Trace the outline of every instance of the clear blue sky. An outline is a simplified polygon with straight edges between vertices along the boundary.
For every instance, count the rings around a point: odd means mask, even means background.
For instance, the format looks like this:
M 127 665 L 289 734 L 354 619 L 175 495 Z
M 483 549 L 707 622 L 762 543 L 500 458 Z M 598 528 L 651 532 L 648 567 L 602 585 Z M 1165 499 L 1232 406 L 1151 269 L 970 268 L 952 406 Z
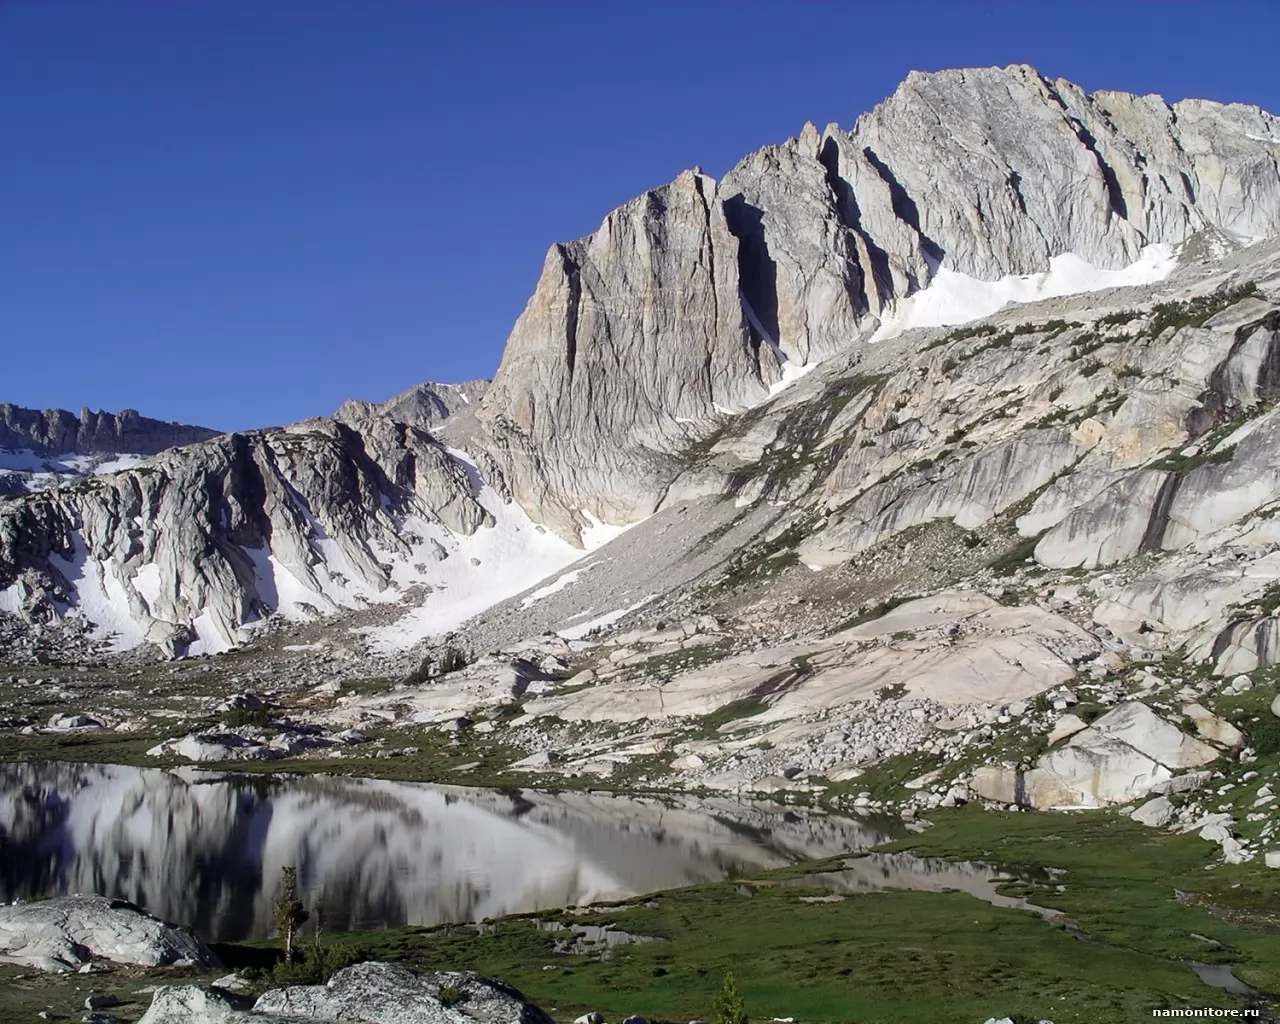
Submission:
M 136 408 L 147 414 L 233 430 L 331 412 L 345 397 L 385 398 L 415 382 L 491 376 L 509 330 L 532 290 L 548 244 L 591 232 L 612 207 L 698 163 L 718 176 L 750 150 L 797 133 L 805 120 L 845 125 L 889 93 L 909 69 L 1026 62 L 1085 86 L 1249 102 L 1280 110 L 1280 86 L 1266 47 L 1280 35 L 1280 2 L 1269 2 L 849 3 L 598 1 L 584 3 L 374 0 L 0 0 L 0 399 L 32 406 Z

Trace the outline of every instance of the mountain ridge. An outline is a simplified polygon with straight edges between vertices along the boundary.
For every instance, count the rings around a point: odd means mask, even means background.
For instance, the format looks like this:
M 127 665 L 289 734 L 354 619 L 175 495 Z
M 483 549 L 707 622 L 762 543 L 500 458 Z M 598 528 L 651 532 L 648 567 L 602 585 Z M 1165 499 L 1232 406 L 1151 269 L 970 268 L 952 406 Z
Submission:
M 12 450 L 29 450 L 40 455 L 96 455 L 125 454 L 152 455 L 168 448 L 209 439 L 222 431 L 144 417 L 131 408 L 115 413 L 85 408 L 78 414 L 62 409 L 32 409 L 0 402 L 0 448 Z
M 301 615 L 399 600 L 414 587 L 458 587 L 482 603 L 484 587 L 432 567 L 498 522 L 522 536 L 551 537 L 527 572 L 554 571 L 586 546 L 683 498 L 723 492 L 727 478 L 700 464 L 736 417 L 787 402 L 778 396 L 809 370 L 838 356 L 852 365 L 897 357 L 902 341 L 872 339 L 909 302 L 949 274 L 968 281 L 1040 280 L 1064 253 L 1099 271 L 1130 266 L 1154 246 L 1170 256 L 1150 264 L 1149 283 L 1174 269 L 1173 249 L 1212 235 L 1228 250 L 1280 229 L 1277 120 L 1254 108 L 1084 91 L 1015 66 L 913 75 L 849 131 L 808 125 L 797 137 L 746 156 L 720 182 L 692 170 L 614 210 L 593 235 L 549 248 L 539 284 L 512 332 L 494 380 L 483 387 L 419 385 L 384 404 L 347 402 L 336 415 L 272 430 L 229 435 L 63 492 L 0 504 L 0 607 L 33 620 L 57 621 L 96 587 L 120 625 L 171 654 L 222 649 L 248 639 L 246 625 L 288 603 Z M 500 599 L 538 580 L 505 573 Z M 519 568 L 511 547 L 501 547 L 503 564 Z M 838 419 L 805 431 L 836 430 Z

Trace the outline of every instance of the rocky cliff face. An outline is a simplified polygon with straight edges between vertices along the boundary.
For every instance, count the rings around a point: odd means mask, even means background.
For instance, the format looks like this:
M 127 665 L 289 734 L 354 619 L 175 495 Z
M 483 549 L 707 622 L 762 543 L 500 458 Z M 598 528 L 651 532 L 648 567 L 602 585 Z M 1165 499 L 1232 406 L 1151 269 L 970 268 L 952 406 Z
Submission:
M 1150 245 L 1177 245 L 1210 228 L 1235 241 L 1271 236 L 1280 224 L 1280 129 L 1275 118 L 1254 107 L 1084 91 L 1017 66 L 911 74 L 895 94 L 845 132 L 834 124 L 748 156 L 719 182 L 695 171 L 622 207 L 593 236 L 550 249 L 539 284 L 509 341 L 506 355 L 480 412 L 512 490 L 535 517 L 566 533 L 581 525 L 584 508 L 607 520 L 629 521 L 652 511 L 665 492 L 680 442 L 705 436 L 723 413 L 757 404 L 784 372 L 825 358 L 871 336 L 902 300 L 929 286 L 941 269 L 986 281 L 1047 271 L 1052 258 L 1071 253 L 1100 270 L 1127 267 Z
M 39 455 L 107 455 L 120 454 L 153 455 L 168 448 L 203 441 L 216 436 L 219 432 L 205 428 L 146 418 L 132 410 L 114 413 L 84 409 L 77 415 L 62 409 L 34 410 L 5 403 L 0 405 L 0 449 L 27 450 Z
M 218 431 L 144 418 L 131 409 L 117 414 L 84 410 L 77 416 L 62 409 L 32 410 L 6 403 L 0 405 L 0 496 L 20 494 L 59 485 L 75 478 L 125 467 L 170 447 L 194 443 L 217 436 Z
M 845 565 L 898 534 L 944 519 L 974 531 L 1027 504 L 1019 523 L 1045 565 L 1090 568 L 1201 542 L 1271 499 L 1268 410 L 1274 372 L 1274 254 L 1266 244 L 1229 254 L 1280 229 L 1280 124 L 1256 107 L 1094 93 L 1014 67 L 916 74 L 851 129 L 806 127 L 799 137 L 750 155 L 718 182 L 695 169 L 615 210 L 593 236 L 553 246 L 492 385 L 421 385 L 382 405 L 346 402 L 335 419 L 224 437 L 163 453 L 144 465 L 70 489 L 0 503 L 0 610 L 47 622 L 78 609 L 121 647 L 150 640 L 169 653 L 217 650 L 246 638 L 245 626 L 277 610 L 295 618 L 397 602 L 416 588 L 426 601 L 397 634 L 403 645 L 444 630 L 574 560 L 574 545 L 604 540 L 599 522 L 626 524 L 697 495 L 733 496 L 740 506 L 785 502 L 796 557 L 815 567 Z M 910 329 L 979 318 L 1009 299 L 1059 295 L 1112 284 L 1131 286 L 1121 297 L 1064 299 L 996 314 L 980 327 L 950 335 Z M 1203 439 L 1249 413 L 1239 437 Z
M 37 621 L 52 621 L 75 606 L 124 648 L 145 639 L 169 653 L 221 650 L 244 637 L 240 628 L 278 610 L 304 616 L 386 600 L 413 583 L 426 583 L 431 565 L 448 558 L 450 537 L 471 534 L 495 519 L 480 503 L 471 468 L 418 429 L 386 421 L 362 435 L 332 420 L 311 420 L 286 429 L 233 434 L 166 452 L 133 468 L 0 504 L 0 572 L 7 609 Z

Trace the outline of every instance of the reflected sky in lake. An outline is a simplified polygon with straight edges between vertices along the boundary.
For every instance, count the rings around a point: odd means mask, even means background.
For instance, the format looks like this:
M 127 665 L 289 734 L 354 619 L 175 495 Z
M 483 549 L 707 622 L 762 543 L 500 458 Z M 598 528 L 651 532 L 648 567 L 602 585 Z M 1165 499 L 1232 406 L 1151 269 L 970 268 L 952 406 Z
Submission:
M 271 906 L 283 866 L 297 865 L 313 921 L 326 931 L 456 922 L 613 899 L 866 848 L 884 837 L 862 820 L 733 799 L 633 798 L 576 792 L 492 791 L 341 777 L 234 776 L 183 769 L 168 771 L 105 765 L 0 764 L 0 899 L 91 891 L 130 899 L 160 917 L 191 926 L 211 942 L 270 936 Z

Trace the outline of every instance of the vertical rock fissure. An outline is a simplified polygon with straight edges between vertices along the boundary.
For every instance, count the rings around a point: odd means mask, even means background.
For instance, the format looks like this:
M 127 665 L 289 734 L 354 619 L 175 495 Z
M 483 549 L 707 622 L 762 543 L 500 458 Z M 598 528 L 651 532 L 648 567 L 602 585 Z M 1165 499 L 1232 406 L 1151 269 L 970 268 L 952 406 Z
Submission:
M 870 287 L 874 289 L 877 309 L 881 309 L 891 300 L 892 286 L 888 255 L 862 228 L 861 212 L 851 184 L 839 174 L 839 150 L 834 139 L 828 137 L 818 153 L 819 162 L 823 165 L 828 186 L 831 190 L 837 216 L 841 224 L 861 241 L 871 265 L 863 269 L 855 255 L 850 258 L 849 265 L 855 273 L 862 295 L 855 296 L 854 309 L 860 313 L 868 312 L 871 305 Z
M 1128 220 L 1127 211 L 1127 204 L 1116 173 L 1098 149 L 1096 137 L 1077 118 L 1068 117 L 1067 122 L 1080 142 L 1093 156 L 1102 176 L 1107 193 L 1111 212 L 1123 219 Z
M 920 240 L 922 248 L 929 257 L 939 262 L 945 257 L 945 251 L 931 238 L 922 231 L 918 206 L 891 170 L 869 146 L 863 148 L 863 154 L 889 189 L 890 193 L 891 206 L 895 215 L 914 230 Z
M 1174 471 L 1166 475 L 1151 509 L 1143 537 L 1139 546 L 1139 552 L 1150 552 L 1160 550 L 1168 525 L 1172 506 L 1182 482 L 1182 476 Z
M 738 263 L 740 295 L 757 345 L 763 342 L 776 349 L 779 340 L 777 274 L 776 264 L 770 255 L 763 221 L 763 210 L 748 203 L 744 195 L 740 193 L 724 201 L 723 207 L 728 229 L 738 240 Z
M 575 261 L 570 258 L 566 249 L 562 246 L 560 252 L 564 272 L 568 283 L 569 295 L 565 318 L 565 358 L 568 375 L 572 378 L 576 361 L 577 337 L 581 287 L 580 269 Z
M 1184 425 L 1189 437 L 1198 437 L 1234 417 L 1238 400 L 1232 393 L 1229 378 L 1232 365 L 1245 345 L 1257 330 L 1264 329 L 1273 334 L 1258 368 L 1255 386 L 1255 396 L 1258 401 L 1273 401 L 1280 396 L 1280 321 L 1280 310 L 1273 310 L 1262 318 L 1244 325 L 1236 330 L 1231 346 L 1225 357 L 1216 364 L 1209 375 L 1205 389 L 1199 396 L 1199 405 L 1188 411 L 1184 419 Z

